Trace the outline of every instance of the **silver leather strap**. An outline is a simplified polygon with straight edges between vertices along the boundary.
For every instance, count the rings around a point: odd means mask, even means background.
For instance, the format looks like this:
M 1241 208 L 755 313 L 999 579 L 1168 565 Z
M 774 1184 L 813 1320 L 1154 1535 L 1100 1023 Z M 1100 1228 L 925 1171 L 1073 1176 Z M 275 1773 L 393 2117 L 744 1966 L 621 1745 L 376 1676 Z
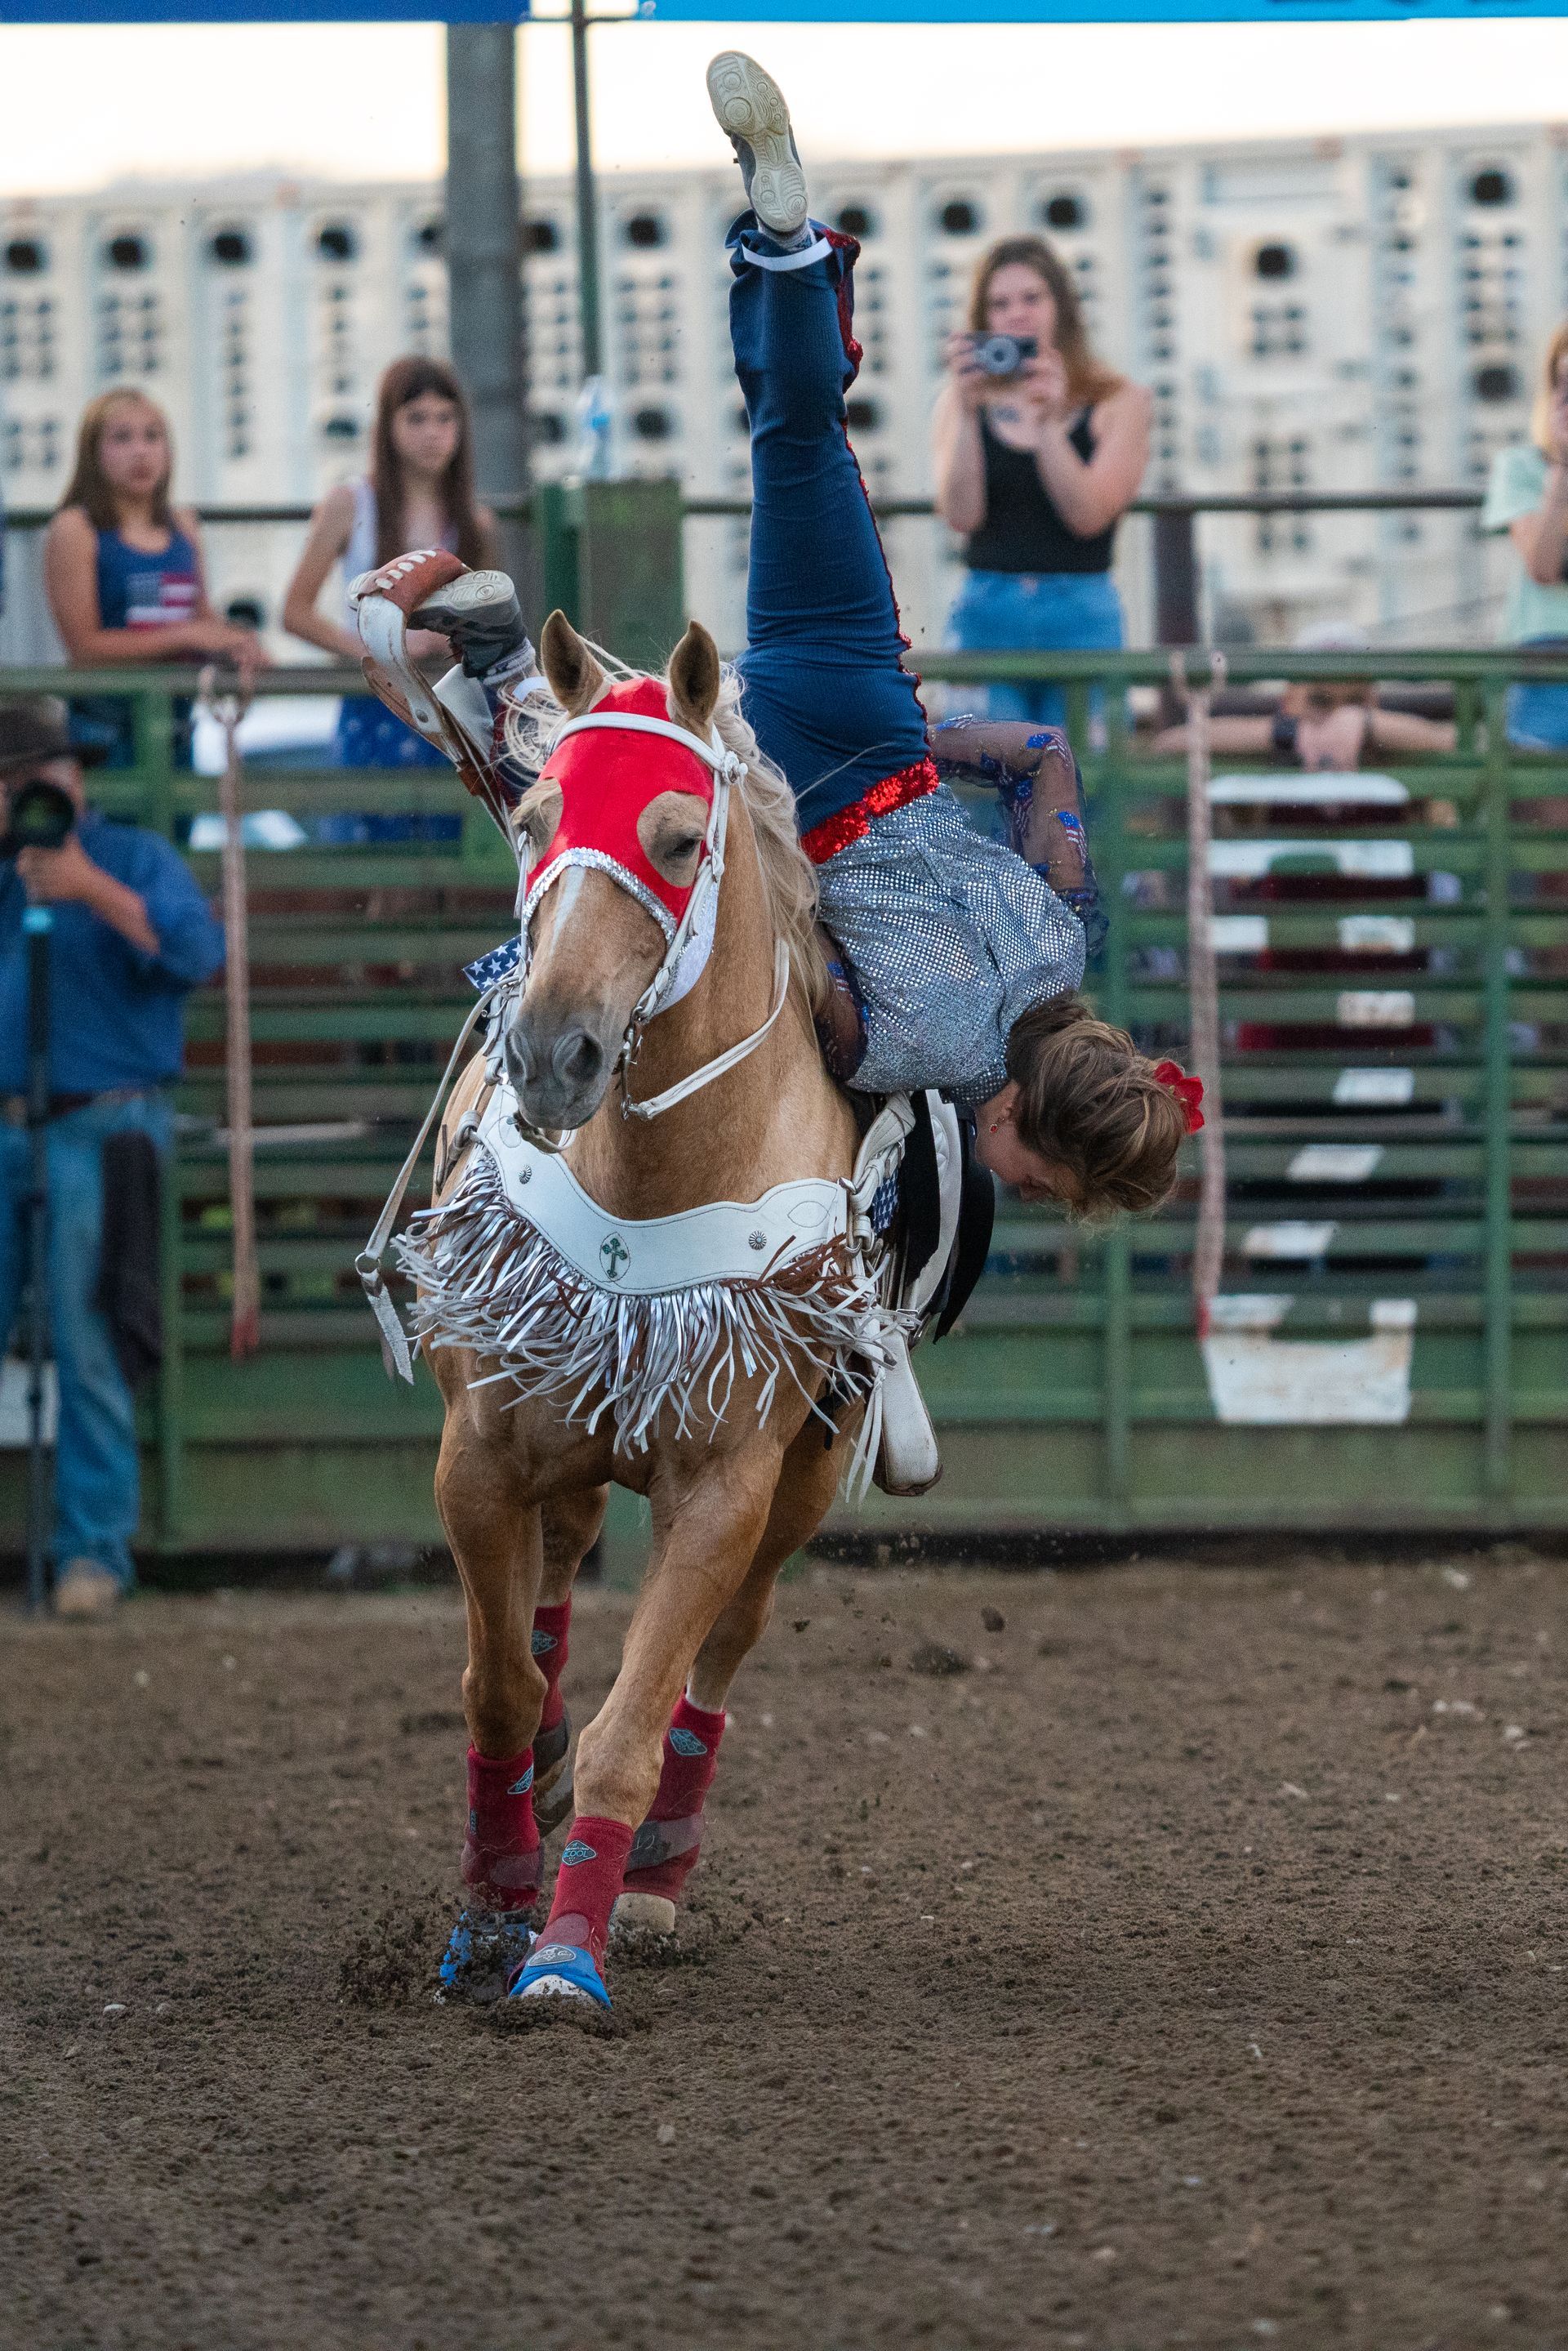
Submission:
M 644 1102 L 634 1101 L 625 1087 L 629 1070 L 623 1071 L 623 1114 L 648 1122 L 678 1105 L 740 1064 L 763 1043 L 782 1013 L 789 991 L 790 958 L 787 944 L 781 940 L 775 946 L 775 998 L 768 1019 L 752 1034 L 659 1094 Z
M 634 713 L 592 711 L 567 721 L 557 732 L 551 745 L 551 758 L 561 743 L 575 735 L 588 731 L 618 731 L 652 735 L 673 740 L 692 753 L 717 773 L 734 778 L 742 767 L 738 755 L 723 745 L 716 731 L 708 744 L 694 732 L 671 720 Z

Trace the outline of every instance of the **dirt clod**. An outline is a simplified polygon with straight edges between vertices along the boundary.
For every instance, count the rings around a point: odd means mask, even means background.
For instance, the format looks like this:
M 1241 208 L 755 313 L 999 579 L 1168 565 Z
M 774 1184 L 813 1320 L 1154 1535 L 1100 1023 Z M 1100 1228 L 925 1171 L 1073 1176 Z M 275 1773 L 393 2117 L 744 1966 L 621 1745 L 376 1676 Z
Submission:
M 911 1652 L 909 1662 L 910 1671 L 934 1677 L 955 1676 L 971 1670 L 972 1662 L 969 1656 L 953 1646 L 931 1640 L 919 1643 Z

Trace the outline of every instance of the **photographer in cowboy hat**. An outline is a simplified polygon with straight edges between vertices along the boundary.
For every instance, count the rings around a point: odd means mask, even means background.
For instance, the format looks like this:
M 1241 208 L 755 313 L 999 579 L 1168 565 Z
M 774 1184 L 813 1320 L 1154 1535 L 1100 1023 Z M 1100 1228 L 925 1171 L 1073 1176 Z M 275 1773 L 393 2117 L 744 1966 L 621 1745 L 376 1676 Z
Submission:
M 41 698 L 0 704 L 0 787 L 5 839 L 0 842 L 0 1349 L 14 1332 L 25 1281 L 31 1147 L 26 1127 L 28 975 L 24 918 L 28 904 L 48 904 L 54 918 L 48 938 L 47 1309 L 58 1386 L 54 1541 L 56 1610 L 62 1615 L 108 1614 L 134 1578 L 130 1545 L 140 1519 L 139 1466 L 132 1391 L 124 1363 L 137 1364 L 135 1318 L 117 1311 L 114 1292 L 145 1283 L 151 1253 L 140 1247 L 157 1162 L 167 1147 L 172 1115 L 168 1093 L 182 1070 L 184 995 L 222 967 L 223 935 L 185 863 L 161 837 L 91 811 L 61 705 Z M 17 837 L 23 806 L 53 808 L 57 847 Z M 124 1213 L 133 1187 L 141 1196 L 140 1222 Z M 119 1250 L 105 1250 L 106 1204 L 111 1238 L 119 1228 Z

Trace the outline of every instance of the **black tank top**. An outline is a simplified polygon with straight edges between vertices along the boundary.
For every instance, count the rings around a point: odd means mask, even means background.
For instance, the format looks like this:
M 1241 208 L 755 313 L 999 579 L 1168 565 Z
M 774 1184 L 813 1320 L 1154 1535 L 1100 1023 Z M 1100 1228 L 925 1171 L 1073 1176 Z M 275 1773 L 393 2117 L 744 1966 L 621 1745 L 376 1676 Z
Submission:
M 1068 528 L 1042 482 L 1033 454 L 1010 447 L 993 434 L 982 408 L 980 419 L 985 474 L 985 518 L 966 543 L 965 561 L 971 569 L 1015 574 L 1105 573 L 1111 568 L 1116 522 L 1092 537 L 1080 537 Z M 1096 447 L 1088 407 L 1076 414 L 1067 434 L 1071 445 L 1086 463 Z

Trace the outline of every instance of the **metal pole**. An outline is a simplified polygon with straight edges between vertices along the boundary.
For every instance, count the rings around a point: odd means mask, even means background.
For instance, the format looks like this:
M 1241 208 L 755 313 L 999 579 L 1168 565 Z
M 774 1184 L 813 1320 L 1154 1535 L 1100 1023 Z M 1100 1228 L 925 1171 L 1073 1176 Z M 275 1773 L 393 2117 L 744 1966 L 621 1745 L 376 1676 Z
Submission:
M 516 130 L 517 69 L 515 25 L 453 24 L 447 31 L 448 163 L 446 187 L 446 237 L 452 360 L 466 387 L 473 415 L 476 486 L 485 497 L 518 498 L 527 490 L 526 386 Z
M 1159 645 L 1186 646 L 1197 644 L 1199 633 L 1199 600 L 1194 510 L 1189 507 L 1165 507 L 1154 513 L 1153 525 L 1156 616 L 1156 641 Z
M 47 1262 L 47 1159 L 49 1105 L 49 956 L 52 908 L 41 904 L 29 905 L 23 915 L 27 951 L 29 1058 L 26 1111 L 30 1153 L 27 1218 L 29 1468 L 27 1513 L 27 1572 L 29 1608 L 41 1614 L 47 1600 L 47 1559 L 50 1489 L 44 1437 L 45 1368 L 48 1352 L 49 1317 Z
M 1486 689 L 1487 751 L 1482 774 L 1482 814 L 1486 844 L 1483 946 L 1484 1155 L 1483 1328 L 1484 1437 L 1483 1488 L 1494 1523 L 1509 1523 L 1513 1499 L 1512 1167 L 1513 1082 L 1509 965 L 1511 863 L 1510 757 L 1506 724 L 1506 687 L 1498 680 Z
M 584 380 L 603 374 L 597 209 L 592 152 L 587 41 L 588 19 L 584 0 L 571 0 L 571 25 L 576 131 L 576 186 L 582 376 Z

